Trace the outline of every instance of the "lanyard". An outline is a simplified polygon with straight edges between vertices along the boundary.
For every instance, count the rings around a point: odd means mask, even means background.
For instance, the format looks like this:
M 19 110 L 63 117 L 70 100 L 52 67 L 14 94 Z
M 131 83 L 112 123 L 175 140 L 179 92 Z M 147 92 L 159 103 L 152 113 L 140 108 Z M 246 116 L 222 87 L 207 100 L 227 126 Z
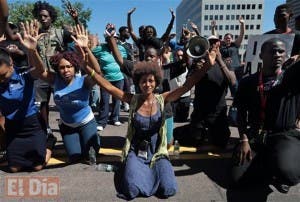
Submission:
M 265 119 L 265 110 L 266 106 L 267 96 L 264 91 L 264 87 L 262 71 L 260 71 L 259 74 L 258 89 L 260 96 L 260 117 L 261 129 L 263 128 L 263 124 Z
M 263 129 L 265 118 L 265 112 L 267 99 L 268 95 L 267 96 L 268 92 L 269 91 L 265 91 L 265 86 L 263 80 L 263 75 L 262 71 L 260 71 L 258 77 L 259 75 L 258 85 L 258 89 L 260 96 L 260 119 L 261 129 Z M 280 69 L 277 73 L 277 79 L 282 72 Z M 272 85 L 276 85 L 277 82 L 275 80 Z

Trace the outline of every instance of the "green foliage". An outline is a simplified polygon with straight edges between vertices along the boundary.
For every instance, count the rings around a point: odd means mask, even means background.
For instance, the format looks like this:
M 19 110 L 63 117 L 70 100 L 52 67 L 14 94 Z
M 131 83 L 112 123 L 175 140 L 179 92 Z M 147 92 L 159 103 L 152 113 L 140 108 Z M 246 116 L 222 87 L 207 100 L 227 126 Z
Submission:
M 78 12 L 79 14 L 79 20 L 86 28 L 89 21 L 92 13 L 92 10 L 88 8 L 86 9 L 84 9 L 84 7 L 82 3 L 80 2 L 73 2 L 72 5 Z M 61 13 L 61 14 L 58 15 L 60 16 L 57 23 L 62 24 L 65 22 L 64 24 L 71 24 L 73 23 L 73 19 L 70 17 L 68 13 L 64 12 L 65 8 L 63 5 L 63 9 L 60 9 Z
M 12 4 L 9 4 L 9 21 L 15 23 L 13 24 L 17 24 L 20 22 L 24 22 L 33 19 L 32 11 L 33 9 L 33 3 L 29 2 L 19 1 L 16 2 Z
M 9 4 L 9 21 L 14 23 L 15 24 L 16 24 L 34 19 L 32 13 L 34 2 L 20 1 L 19 1 Z M 58 15 L 58 17 L 55 23 L 54 24 L 55 27 L 62 27 L 62 25 L 74 25 L 74 21 L 70 16 L 69 14 L 65 12 L 64 7 L 60 7 L 54 6 L 57 11 Z M 87 23 L 89 22 L 92 12 L 92 10 L 88 8 L 86 10 L 81 2 L 75 2 L 71 5 L 75 8 L 76 8 L 79 14 L 79 21 L 84 25 L 87 27 Z

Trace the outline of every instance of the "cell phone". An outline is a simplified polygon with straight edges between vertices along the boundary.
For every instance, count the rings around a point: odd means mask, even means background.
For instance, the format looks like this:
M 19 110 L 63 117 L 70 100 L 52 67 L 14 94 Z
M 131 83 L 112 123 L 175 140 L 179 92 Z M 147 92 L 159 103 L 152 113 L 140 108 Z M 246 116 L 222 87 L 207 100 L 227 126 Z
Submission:
M 111 27 L 106 30 L 110 33 L 112 33 L 112 31 L 116 30 L 112 27 Z

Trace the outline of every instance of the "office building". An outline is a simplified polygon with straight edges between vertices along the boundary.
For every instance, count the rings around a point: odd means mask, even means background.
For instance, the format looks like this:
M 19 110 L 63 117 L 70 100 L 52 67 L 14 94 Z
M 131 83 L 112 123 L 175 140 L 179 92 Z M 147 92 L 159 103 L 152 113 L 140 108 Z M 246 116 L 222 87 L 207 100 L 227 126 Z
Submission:
M 286 3 L 292 8 L 294 15 L 289 24 L 290 27 L 293 28 L 294 28 L 294 26 L 295 20 L 294 22 L 295 17 L 299 16 L 300 14 L 300 0 L 287 0 Z
M 196 0 L 182 0 L 182 1 L 176 10 L 176 26 L 177 36 L 179 37 L 181 32 L 182 26 L 188 26 L 189 22 L 192 21 L 197 25 L 202 36 L 211 36 L 211 23 L 214 19 L 217 25 L 216 29 L 219 37 L 223 39 L 223 36 L 227 33 L 233 34 L 235 40 L 238 37 L 240 28 L 239 19 L 241 15 L 245 21 L 245 36 L 239 52 L 240 56 L 242 57 L 245 51 L 247 42 L 250 35 L 262 34 L 263 15 L 264 5 L 264 0 Z

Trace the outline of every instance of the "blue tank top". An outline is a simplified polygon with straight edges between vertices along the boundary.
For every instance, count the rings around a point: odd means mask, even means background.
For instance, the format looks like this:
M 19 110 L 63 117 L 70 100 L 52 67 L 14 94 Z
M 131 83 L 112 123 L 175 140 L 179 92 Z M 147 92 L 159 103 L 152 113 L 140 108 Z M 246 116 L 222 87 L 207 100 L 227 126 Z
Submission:
M 63 122 L 70 124 L 76 124 L 80 123 L 92 112 L 89 103 L 89 96 L 90 90 L 84 86 L 84 77 L 79 76 L 75 76 L 73 82 L 68 86 L 57 74 L 55 78 L 54 89 L 54 100 L 60 112 L 60 116 Z

